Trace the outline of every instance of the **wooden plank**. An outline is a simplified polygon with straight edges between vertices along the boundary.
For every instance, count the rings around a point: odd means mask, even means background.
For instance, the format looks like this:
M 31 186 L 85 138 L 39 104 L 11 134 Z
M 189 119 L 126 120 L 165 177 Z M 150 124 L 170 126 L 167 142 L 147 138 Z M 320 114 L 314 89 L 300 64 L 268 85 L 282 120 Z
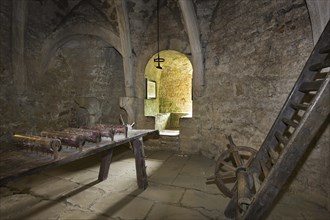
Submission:
M 309 105 L 307 104 L 300 104 L 292 102 L 291 105 L 291 107 L 295 109 L 296 110 L 304 110 L 304 111 L 308 109 Z
M 322 63 L 318 63 L 311 66 L 310 69 L 312 71 L 319 71 L 325 68 L 330 67 L 330 59 L 328 60 L 326 60 Z
M 260 189 L 261 183 L 259 178 L 259 174 L 257 173 L 252 173 L 253 180 L 255 189 L 255 193 L 256 192 Z
M 286 124 L 294 128 L 296 128 L 298 125 L 298 123 L 293 121 L 294 120 L 286 119 L 288 118 L 283 118 L 282 121 Z
M 260 165 L 261 167 L 265 178 L 267 178 L 268 175 L 270 170 L 267 166 L 265 161 L 261 160 L 260 163 Z
M 324 82 L 324 80 L 319 80 L 315 81 L 307 82 L 302 83 L 299 89 L 299 91 L 304 92 L 317 91 L 321 87 Z
M 271 159 L 272 164 L 275 164 L 279 156 L 279 155 L 276 151 L 271 148 L 268 150 L 269 155 Z
M 320 49 L 319 52 L 319 53 L 323 54 L 330 53 L 330 45 L 326 46 Z
M 285 137 L 278 132 L 275 132 L 275 136 L 278 141 L 284 145 L 286 145 L 288 142 L 288 138 Z
M 109 171 L 110 165 L 112 158 L 113 153 L 113 149 L 110 149 L 102 159 L 101 161 L 99 173 L 98 178 L 99 181 L 103 181 L 103 180 L 107 179 Z
M 133 142 L 133 146 L 135 158 L 136 171 L 137 181 L 138 187 L 141 189 L 146 189 L 148 185 L 146 170 L 144 155 L 143 144 L 142 138 L 138 138 L 140 139 L 135 139 Z

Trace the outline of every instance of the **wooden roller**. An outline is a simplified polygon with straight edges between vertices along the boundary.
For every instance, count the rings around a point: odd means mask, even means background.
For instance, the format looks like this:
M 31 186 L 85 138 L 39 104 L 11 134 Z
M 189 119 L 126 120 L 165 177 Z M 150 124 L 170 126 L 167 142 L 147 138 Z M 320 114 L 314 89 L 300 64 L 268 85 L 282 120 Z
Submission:
M 42 131 L 41 134 L 41 136 L 51 138 L 57 138 L 61 140 L 62 144 L 78 148 L 80 150 L 81 150 L 85 143 L 85 138 L 81 135 L 63 131 Z
M 117 133 L 124 133 L 125 137 L 126 138 L 127 138 L 127 134 L 128 128 L 126 125 L 120 125 L 102 124 L 97 124 L 93 126 L 89 129 L 94 129 L 99 130 L 102 134 L 102 136 L 108 135 L 105 137 L 111 137 L 112 142 L 114 139 L 114 135 Z
M 251 203 L 251 193 L 250 189 L 249 178 L 245 168 L 240 167 L 236 170 L 237 180 L 237 185 L 238 183 L 237 189 L 238 201 L 238 205 L 241 209 L 242 211 L 246 211 L 246 210 Z
M 114 134 L 119 133 L 123 133 L 125 136 L 126 139 L 127 137 L 128 126 L 126 125 L 122 125 L 106 124 L 96 124 L 95 127 L 98 128 L 105 129 L 103 128 L 107 129 L 112 130 L 112 131 Z
M 82 135 L 85 139 L 85 140 L 90 142 L 97 143 L 101 142 L 101 136 L 102 136 L 100 131 L 98 130 L 78 128 L 68 128 L 64 129 L 65 132 L 74 133 L 72 134 Z
M 52 154 L 56 160 L 58 157 L 58 153 L 61 149 L 61 140 L 56 138 L 50 138 L 37 136 L 17 134 L 13 135 L 13 140 L 19 145 L 27 148 L 34 151 Z

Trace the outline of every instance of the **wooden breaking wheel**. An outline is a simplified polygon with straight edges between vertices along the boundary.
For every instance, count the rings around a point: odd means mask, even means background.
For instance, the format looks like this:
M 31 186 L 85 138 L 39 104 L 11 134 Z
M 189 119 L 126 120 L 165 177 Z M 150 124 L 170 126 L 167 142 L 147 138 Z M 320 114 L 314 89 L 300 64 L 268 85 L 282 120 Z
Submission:
M 231 136 L 228 136 L 229 144 L 227 145 L 228 149 L 223 152 L 218 159 L 216 163 L 215 171 L 214 180 L 217 186 L 223 194 L 229 197 L 232 197 L 234 192 L 236 191 L 237 185 L 236 170 L 239 168 L 248 168 L 256 154 L 257 150 L 253 148 L 244 146 L 236 146 L 233 141 Z

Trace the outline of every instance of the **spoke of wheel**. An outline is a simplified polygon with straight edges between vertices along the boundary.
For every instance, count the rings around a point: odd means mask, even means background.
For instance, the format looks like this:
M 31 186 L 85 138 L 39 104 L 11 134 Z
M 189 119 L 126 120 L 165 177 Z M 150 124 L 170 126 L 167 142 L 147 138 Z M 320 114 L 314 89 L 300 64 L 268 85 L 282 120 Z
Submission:
M 238 149 L 237 151 L 236 149 L 232 151 L 233 156 L 236 164 L 238 166 L 236 167 L 241 167 L 243 164 L 242 160 L 239 154 Z
M 236 191 L 237 187 L 237 180 L 236 180 L 233 187 L 232 186 L 231 193 L 234 193 Z
M 227 171 L 229 172 L 222 172 L 220 173 L 221 179 L 226 179 L 235 178 L 236 176 L 236 172 L 232 171 Z
M 245 164 L 245 166 L 246 168 L 250 166 L 250 164 L 254 158 L 254 156 L 252 153 L 249 158 Z
M 236 167 L 235 167 L 229 163 L 224 161 L 225 160 L 223 160 L 219 163 L 223 165 L 229 169 L 233 171 L 236 171 Z

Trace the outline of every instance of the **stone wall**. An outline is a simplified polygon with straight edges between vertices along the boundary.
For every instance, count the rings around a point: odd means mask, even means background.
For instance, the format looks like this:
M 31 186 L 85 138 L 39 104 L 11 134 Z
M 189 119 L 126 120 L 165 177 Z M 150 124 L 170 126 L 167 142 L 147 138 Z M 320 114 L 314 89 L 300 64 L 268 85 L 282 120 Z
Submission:
M 11 1 L 7 0 L 8 1 L 0 1 L 0 27 L 1 25 L 0 34 L 0 50 L 1 48 L 0 57 L 0 117 L 0 137 L 6 134 L 5 127 L 13 126 L 12 118 L 14 115 L 10 113 L 12 113 L 12 109 L 15 109 L 17 107 L 13 100 L 15 90 L 13 84 L 13 76 L 11 68 L 11 46 L 10 42 L 11 32 L 11 14 L 12 8 Z
M 205 6 L 211 2 L 196 1 L 200 24 L 209 25 L 209 29 L 204 26 L 202 28 L 202 40 L 205 51 L 205 59 L 206 89 L 203 97 L 194 99 L 193 106 L 193 120 L 182 119 L 180 126 L 181 150 L 199 153 L 216 158 L 225 149 L 228 142 L 225 138 L 225 134 L 232 134 L 236 145 L 246 145 L 258 149 L 262 143 L 293 86 L 313 48 L 313 44 L 310 23 L 307 9 L 304 1 L 246 1 L 219 1 L 210 14 L 205 14 Z M 307 189 L 311 192 L 317 192 L 320 198 L 326 198 L 329 181 L 321 175 L 328 175 L 329 163 L 329 151 L 327 147 L 329 143 L 329 136 L 324 133 L 317 144 L 307 157 L 304 164 L 297 172 L 299 172 L 292 184 L 291 191 Z
M 19 88 L 16 82 L 15 73 L 11 71 L 11 65 L 15 66 L 20 65 L 18 58 L 10 60 L 10 56 L 3 56 L 11 53 L 10 42 L 15 41 L 18 36 L 14 36 L 10 40 L 12 24 L 10 19 L 12 12 L 11 8 L 15 1 L 1 1 L 1 22 L 4 22 L 1 29 L 1 35 L 3 40 L 1 44 L 1 78 L 2 88 L 1 97 L 1 134 L 24 132 L 35 133 L 44 129 L 61 129 L 68 126 L 82 126 L 97 122 L 110 123 L 119 123 L 121 113 L 126 120 L 126 113 L 119 106 L 119 98 L 125 96 L 124 83 L 123 64 L 121 55 L 117 50 L 120 46 L 118 39 L 118 28 L 115 7 L 112 0 L 102 1 L 26 1 L 26 13 L 17 15 L 22 20 L 18 23 L 22 26 L 24 39 L 24 51 L 22 55 L 26 70 L 25 74 L 18 76 L 26 79 L 26 83 Z
M 11 48 L 12 24 L 12 3 L 18 1 L 0 0 L 1 43 L 0 66 L 1 135 L 10 132 L 36 132 L 43 129 L 64 127 L 70 125 L 82 125 L 98 121 L 105 122 L 115 122 L 119 117 L 119 113 L 124 113 L 119 107 L 119 98 L 125 96 L 123 67 L 117 18 L 113 0 L 100 1 L 60 0 L 27 1 L 26 13 L 21 15 L 20 30 L 24 30 L 24 46 Z M 225 135 L 232 134 L 236 145 L 246 145 L 258 149 L 266 136 L 313 48 L 312 34 L 308 12 L 304 0 L 265 0 L 261 1 L 249 0 L 194 0 L 205 61 L 205 93 L 200 97 L 193 97 L 193 118 L 180 118 L 180 150 L 187 153 L 200 153 L 214 159 L 226 148 L 227 141 Z M 157 51 L 156 1 L 145 1 L 127 0 L 128 13 L 133 54 L 136 91 L 137 128 L 154 128 L 154 119 L 144 116 L 145 82 L 145 69 L 149 60 Z M 296 175 L 290 190 L 304 190 L 313 191 L 325 197 L 329 188 L 329 128 L 320 137 Z M 175 50 L 190 57 L 191 49 L 177 0 L 161 0 L 160 23 L 160 50 Z M 22 63 L 26 66 L 26 71 L 20 77 L 11 67 Z M 12 60 L 12 51 L 18 49 L 24 53 Z M 18 89 L 15 76 L 27 81 Z

